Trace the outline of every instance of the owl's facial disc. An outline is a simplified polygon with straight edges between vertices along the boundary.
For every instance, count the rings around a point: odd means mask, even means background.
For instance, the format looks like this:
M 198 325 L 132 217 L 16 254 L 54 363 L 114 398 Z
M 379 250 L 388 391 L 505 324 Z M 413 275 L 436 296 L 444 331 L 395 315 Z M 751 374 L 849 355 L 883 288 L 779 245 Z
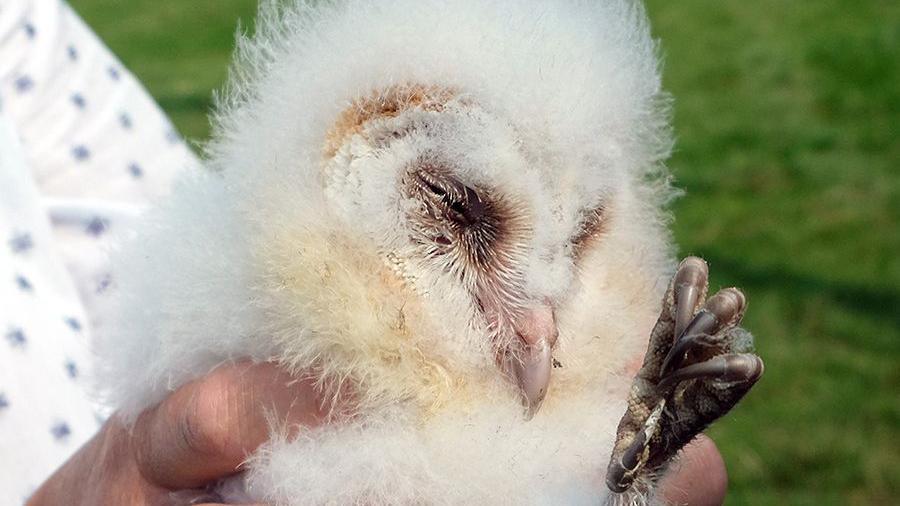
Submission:
M 391 266 L 407 281 L 415 284 L 423 276 L 430 282 L 455 284 L 431 293 L 450 293 L 454 297 L 467 295 L 475 319 L 471 327 L 484 329 L 486 343 L 493 349 L 500 372 L 518 386 L 529 418 L 538 410 L 548 389 L 553 363 L 551 352 L 558 336 L 553 307 L 544 294 L 530 293 L 525 278 L 534 247 L 534 218 L 528 184 L 515 182 L 524 161 L 508 150 L 512 137 L 471 101 L 450 88 L 410 85 L 393 87 L 360 98 L 343 113 L 327 135 L 325 151 L 329 189 L 354 224 L 362 214 L 373 218 L 372 228 L 361 227 L 393 255 Z M 506 152 L 506 159 L 491 162 L 498 152 Z M 384 183 L 389 180 L 398 186 L 389 189 Z
M 471 294 L 485 321 L 495 348 L 497 363 L 503 373 L 519 386 L 529 419 L 537 412 L 548 390 L 553 361 L 551 352 L 558 335 L 553 306 L 547 301 L 532 302 L 524 293 L 522 275 L 518 268 L 523 239 L 527 232 L 515 206 L 490 190 L 463 183 L 449 165 L 432 159 L 415 163 L 404 179 L 405 193 L 418 204 L 409 217 L 418 233 L 413 237 L 425 253 L 453 273 Z

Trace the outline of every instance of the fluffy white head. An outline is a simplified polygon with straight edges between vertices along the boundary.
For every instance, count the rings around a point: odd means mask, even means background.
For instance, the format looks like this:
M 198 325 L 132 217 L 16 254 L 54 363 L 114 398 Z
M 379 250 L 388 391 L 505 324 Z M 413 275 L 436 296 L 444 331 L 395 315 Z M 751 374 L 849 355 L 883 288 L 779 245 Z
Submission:
M 516 498 L 550 497 L 562 487 L 594 499 L 602 492 L 599 480 L 625 396 L 624 366 L 639 355 L 654 319 L 672 257 L 660 210 L 669 192 L 660 164 L 669 151 L 669 138 L 654 46 L 641 8 L 632 1 L 349 0 L 345 1 L 263 5 L 255 38 L 241 40 L 232 79 L 216 113 L 216 135 L 208 150 L 210 173 L 188 177 L 122 256 L 116 278 L 124 293 L 114 329 L 99 342 L 114 403 L 132 416 L 177 386 L 224 361 L 244 356 L 276 361 L 319 378 L 326 389 L 349 379 L 357 386 L 364 423 L 311 434 L 301 447 L 275 442 L 258 462 L 254 475 L 260 494 L 284 501 L 313 487 L 326 497 L 364 497 L 367 503 L 390 502 L 391 498 L 517 503 Z M 496 367 L 497 355 L 516 336 L 516 322 L 536 304 L 553 307 L 560 336 L 552 354 L 558 365 L 545 406 L 529 426 L 522 418 L 517 393 Z M 355 469 L 353 483 L 325 479 L 336 465 Z M 472 458 L 465 484 L 446 479 Z M 539 478 L 545 468 L 535 462 L 552 464 L 564 478 Z M 295 469 L 285 461 L 322 463 Z M 350 456 L 345 449 L 355 441 L 359 449 Z M 527 464 L 509 460 L 525 452 Z M 387 446 L 401 454 L 384 459 Z M 413 474 L 410 461 L 426 466 Z M 498 428 L 518 439 L 497 437 Z

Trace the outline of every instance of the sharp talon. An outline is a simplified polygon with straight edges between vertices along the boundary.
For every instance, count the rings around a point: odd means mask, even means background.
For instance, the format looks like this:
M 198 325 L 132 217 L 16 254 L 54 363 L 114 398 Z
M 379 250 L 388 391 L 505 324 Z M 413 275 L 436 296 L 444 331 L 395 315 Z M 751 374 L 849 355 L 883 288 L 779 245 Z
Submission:
M 609 468 L 606 482 L 608 489 L 615 493 L 622 493 L 626 491 L 630 488 L 631 482 L 623 483 L 619 482 L 621 481 L 625 471 L 619 465 L 617 469 L 615 464 Z
M 659 384 L 662 389 L 686 380 L 701 377 L 711 377 L 724 382 L 740 382 L 754 383 L 760 378 L 764 370 L 763 362 L 759 357 L 749 354 L 727 354 L 714 357 L 704 362 L 690 365 L 678 370 L 662 379 Z
M 665 400 L 660 400 L 650 413 L 640 429 L 634 433 L 634 438 L 621 454 L 619 458 L 615 452 L 611 458 L 608 468 L 606 480 L 608 488 L 613 492 L 621 493 L 629 489 L 636 477 L 642 471 L 650 456 L 650 443 L 659 430 L 660 419 L 665 408 Z
M 669 375 L 672 371 L 678 369 L 683 361 L 688 351 L 701 344 L 705 344 L 709 343 L 709 335 L 705 334 L 700 334 L 692 333 L 684 336 L 675 343 L 665 358 L 660 370 L 660 378 L 664 378 Z
M 713 313 L 704 307 L 697 313 L 678 338 L 664 359 L 660 371 L 660 377 L 664 377 L 672 371 L 680 366 L 685 357 L 685 353 L 697 343 L 704 336 L 713 334 L 718 331 L 720 324 L 719 318 Z
M 625 492 L 631 485 L 633 481 L 633 476 L 640 463 L 640 458 L 646 447 L 646 433 L 642 431 L 635 434 L 635 439 L 630 446 L 626 449 L 621 458 L 618 462 L 612 462 L 608 468 L 607 473 L 606 482 L 609 489 L 614 492 L 619 493 Z
M 634 441 L 626 450 L 623 454 L 621 461 L 622 466 L 625 471 L 634 471 L 637 467 L 639 463 L 639 457 L 643 452 L 646 445 L 646 435 L 643 431 L 637 433 Z
M 704 261 L 696 257 L 688 257 L 683 260 L 680 265 L 674 281 L 675 317 L 675 339 L 681 336 L 685 328 L 692 318 L 702 292 L 706 286 L 708 279 L 708 267 Z
M 695 285 L 676 285 L 674 290 L 675 306 L 675 324 L 674 335 L 676 339 L 682 335 L 685 329 L 693 317 L 694 311 L 701 293 L 701 288 Z
M 717 314 L 705 307 L 698 312 L 687 326 L 682 334 L 678 336 L 679 340 L 685 336 L 703 334 L 715 334 L 719 329 L 721 320 Z
M 664 359 L 660 371 L 660 377 L 665 377 L 673 370 L 678 368 L 684 359 L 686 352 L 696 345 L 703 342 L 705 335 L 713 335 L 720 331 L 724 325 L 730 325 L 736 323 L 742 316 L 747 303 L 743 293 L 734 288 L 728 288 L 720 291 L 708 299 L 702 308 L 685 327 L 680 333 L 676 333 L 676 341 Z

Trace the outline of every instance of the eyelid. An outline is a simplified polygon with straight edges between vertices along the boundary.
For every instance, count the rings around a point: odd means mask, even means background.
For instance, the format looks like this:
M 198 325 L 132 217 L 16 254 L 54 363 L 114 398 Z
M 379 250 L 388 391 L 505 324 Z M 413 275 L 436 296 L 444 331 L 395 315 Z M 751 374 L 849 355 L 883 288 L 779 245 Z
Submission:
M 478 224 L 483 218 L 487 210 L 487 205 L 477 190 L 463 183 L 454 177 L 443 172 L 429 165 L 424 165 L 413 174 L 420 195 L 430 204 L 437 207 L 443 216 L 455 222 L 461 226 L 467 227 Z
M 602 204 L 589 210 L 583 211 L 583 218 L 580 220 L 579 229 L 571 241 L 575 251 L 575 256 L 577 256 L 595 239 L 600 236 L 605 232 L 608 219 L 608 210 L 606 206 Z

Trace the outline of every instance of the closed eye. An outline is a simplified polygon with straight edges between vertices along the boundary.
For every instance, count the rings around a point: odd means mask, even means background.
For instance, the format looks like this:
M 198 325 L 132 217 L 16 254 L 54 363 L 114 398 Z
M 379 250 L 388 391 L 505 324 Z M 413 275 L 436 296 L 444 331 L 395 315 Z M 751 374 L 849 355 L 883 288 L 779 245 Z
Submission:
M 578 257 L 594 242 L 605 232 L 608 219 L 608 212 L 604 204 L 584 211 L 579 229 L 572 239 L 572 245 L 574 252 L 574 257 Z
M 421 177 L 420 176 L 420 180 L 427 189 L 434 194 L 442 198 L 446 195 L 446 191 L 441 187 Z
M 424 168 L 415 174 L 417 185 L 425 202 L 436 208 L 440 215 L 460 226 L 467 227 L 479 223 L 485 214 L 486 208 L 485 204 L 476 190 L 445 174 L 437 174 L 428 168 Z

